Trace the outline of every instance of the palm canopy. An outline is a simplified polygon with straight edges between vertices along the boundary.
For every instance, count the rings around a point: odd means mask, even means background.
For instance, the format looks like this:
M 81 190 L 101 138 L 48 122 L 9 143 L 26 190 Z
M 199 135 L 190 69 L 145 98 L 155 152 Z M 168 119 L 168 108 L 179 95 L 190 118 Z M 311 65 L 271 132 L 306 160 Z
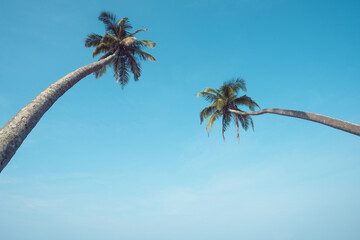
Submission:
M 197 97 L 203 96 L 205 100 L 211 103 L 210 107 L 205 107 L 200 113 L 200 124 L 206 119 L 210 116 L 206 129 L 209 134 L 212 129 L 214 122 L 222 117 L 222 134 L 225 141 L 224 133 L 227 129 L 232 121 L 234 121 L 237 131 L 237 138 L 239 143 L 239 125 L 246 131 L 249 127 L 250 124 L 254 130 L 253 121 L 251 117 L 247 115 L 239 115 L 229 111 L 230 110 L 237 110 L 244 113 L 239 107 L 244 106 L 248 107 L 251 110 L 255 110 L 256 107 L 260 108 L 256 102 L 249 97 L 245 95 L 238 97 L 238 93 L 242 91 L 246 92 L 247 91 L 244 79 L 237 78 L 223 83 L 223 85 L 218 89 L 208 88 L 203 91 L 197 92 Z
M 99 70 L 94 73 L 96 78 L 100 78 L 106 71 L 109 66 L 113 67 L 114 72 L 114 76 L 123 88 L 128 83 L 129 79 L 129 71 L 133 72 L 134 80 L 137 81 L 141 74 L 141 70 L 139 60 L 146 60 L 155 61 L 154 57 L 148 53 L 142 50 L 145 47 L 155 47 L 155 43 L 148 40 L 139 40 L 134 36 L 138 33 L 149 29 L 141 29 L 137 30 L 132 33 L 129 32 L 132 27 L 126 17 L 117 22 L 116 16 L 108 12 L 102 12 L 98 19 L 104 23 L 106 30 L 106 32 L 104 36 L 92 33 L 85 39 L 85 47 L 95 47 L 93 53 L 93 57 L 103 53 L 99 60 L 103 59 L 114 54 L 116 54 L 109 64 L 105 65 Z

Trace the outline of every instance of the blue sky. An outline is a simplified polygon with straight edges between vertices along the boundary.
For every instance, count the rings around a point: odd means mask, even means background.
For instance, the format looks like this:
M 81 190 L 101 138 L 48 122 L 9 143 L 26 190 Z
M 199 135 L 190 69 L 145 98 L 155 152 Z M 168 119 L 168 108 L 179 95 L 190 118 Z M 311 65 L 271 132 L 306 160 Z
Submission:
M 226 133 L 226 142 L 222 141 L 220 124 L 215 124 L 209 138 L 203 125 L 199 125 L 199 112 L 207 103 L 194 95 L 207 87 L 215 88 L 233 77 L 242 77 L 247 81 L 248 94 L 263 108 L 272 107 L 301 110 L 325 115 L 360 124 L 359 102 L 360 78 L 360 1 L 255 0 L 219 1 L 21 1 L 1 3 L 0 12 L 0 125 L 4 124 L 48 85 L 75 69 L 92 62 L 92 49 L 84 48 L 84 38 L 92 32 L 104 34 L 104 26 L 96 19 L 102 10 L 113 11 L 119 18 L 128 17 L 135 29 L 149 28 L 149 32 L 139 33 L 138 38 L 155 41 L 158 47 L 148 50 L 158 61 L 142 63 L 142 75 L 139 82 L 131 81 L 123 91 L 110 73 L 97 80 L 92 76 L 85 78 L 69 91 L 48 111 L 28 137 L 0 176 L 0 228 L 2 238 L 7 240 L 36 239 L 140 239 L 207 239 L 292 240 L 313 239 L 359 239 L 360 203 L 360 137 L 311 122 L 273 115 L 254 116 L 255 131 L 241 132 L 239 145 L 233 128 Z

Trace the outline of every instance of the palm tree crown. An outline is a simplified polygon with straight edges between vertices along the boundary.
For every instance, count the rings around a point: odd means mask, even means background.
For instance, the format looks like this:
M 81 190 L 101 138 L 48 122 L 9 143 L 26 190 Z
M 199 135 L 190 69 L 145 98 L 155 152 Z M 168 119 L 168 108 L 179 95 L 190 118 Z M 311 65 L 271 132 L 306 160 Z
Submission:
M 244 112 L 238 108 L 241 106 L 245 106 L 254 111 L 256 107 L 260 108 L 256 102 L 249 97 L 245 95 L 238 97 L 237 95 L 240 90 L 246 92 L 245 80 L 238 78 L 224 83 L 219 89 L 208 88 L 203 91 L 200 91 L 197 95 L 197 97 L 202 96 L 209 102 L 212 104 L 208 107 L 204 108 L 200 113 L 200 124 L 206 119 L 210 116 L 206 129 L 208 133 L 212 130 L 213 125 L 216 120 L 222 117 L 222 134 L 225 141 L 224 133 L 227 129 L 232 121 L 234 121 L 237 129 L 237 138 L 239 143 L 239 122 L 243 129 L 247 130 L 250 124 L 254 128 L 253 122 L 251 117 L 247 115 L 239 115 L 229 111 L 230 110 L 236 110 Z
M 108 66 L 112 66 L 114 71 L 114 76 L 121 85 L 123 87 L 129 82 L 129 70 L 133 73 L 135 82 L 137 81 L 141 74 L 141 70 L 139 60 L 146 60 L 155 61 L 154 57 L 141 49 L 144 47 L 155 47 L 155 43 L 148 40 L 138 40 L 134 35 L 142 31 L 146 31 L 149 29 L 140 29 L 132 33 L 128 31 L 133 28 L 126 17 L 117 22 L 116 16 L 108 12 L 102 12 L 98 19 L 104 23 L 106 28 L 106 32 L 104 36 L 92 33 L 85 39 L 85 47 L 95 47 L 93 54 L 93 58 L 102 52 L 103 56 L 99 60 L 105 59 L 107 56 L 115 55 L 111 62 L 100 69 L 94 72 L 96 78 L 100 78 L 105 73 Z

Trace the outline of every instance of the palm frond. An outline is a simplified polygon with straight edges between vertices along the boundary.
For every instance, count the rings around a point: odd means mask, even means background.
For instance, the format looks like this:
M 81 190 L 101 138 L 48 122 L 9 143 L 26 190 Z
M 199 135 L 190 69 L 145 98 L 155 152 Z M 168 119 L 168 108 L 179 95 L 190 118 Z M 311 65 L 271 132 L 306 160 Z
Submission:
M 106 31 L 107 31 L 112 34 L 117 35 L 118 31 L 116 21 L 116 16 L 113 14 L 109 12 L 102 12 L 99 17 L 100 18 L 97 18 L 105 24 Z
M 116 36 L 112 34 L 106 33 L 102 39 L 101 38 L 101 42 L 108 45 L 112 45 L 117 42 L 117 38 Z
M 141 74 L 140 62 L 139 64 L 134 57 L 130 54 L 129 53 L 125 53 L 128 58 L 130 67 L 132 72 L 134 75 L 134 80 L 137 81 L 138 81 L 139 78 Z
M 225 83 L 221 86 L 220 91 L 225 95 L 223 96 L 229 97 L 233 95 L 237 95 L 239 91 L 239 90 L 243 90 L 245 92 L 247 91 L 245 82 L 243 79 L 239 78 L 235 79 L 233 79 L 229 81 L 223 82 Z
M 236 78 L 229 82 L 229 84 L 234 91 L 235 94 L 237 94 L 239 90 L 243 90 L 245 93 L 247 90 L 245 80 L 240 78 Z
M 146 52 L 139 49 L 134 48 L 130 48 L 134 50 L 134 54 L 138 55 L 142 60 L 147 60 L 155 62 L 156 60 L 152 55 Z
M 256 107 L 260 109 L 259 105 L 249 97 L 245 95 L 242 96 L 233 100 L 233 102 L 237 105 L 243 105 L 247 106 L 250 110 L 254 111 Z
M 135 37 L 127 37 L 123 39 L 122 39 L 120 43 L 121 44 L 125 45 L 126 46 L 132 45 L 130 44 L 137 40 Z
M 256 107 L 260 108 L 256 102 L 249 97 L 245 95 L 237 97 L 239 90 L 246 91 L 245 81 L 241 78 L 237 78 L 230 81 L 225 82 L 219 89 L 208 88 L 203 91 L 197 92 L 197 97 L 202 96 L 207 101 L 212 102 L 210 106 L 203 109 L 200 113 L 200 123 L 202 123 L 207 117 L 211 115 L 207 125 L 206 130 L 209 133 L 211 130 L 214 123 L 221 115 L 222 117 L 222 134 L 225 141 L 225 133 L 229 127 L 231 122 L 234 121 L 236 126 L 237 136 L 238 142 L 240 138 L 239 132 L 240 126 L 245 130 L 249 129 L 250 124 L 254 130 L 253 120 L 250 116 L 231 113 L 228 109 L 232 109 L 244 112 L 237 107 L 240 106 L 247 106 L 251 110 L 255 110 Z
M 244 129 L 246 132 L 249 126 L 249 121 L 247 117 L 245 116 L 238 116 L 238 117 L 243 129 Z
M 228 98 L 234 95 L 234 92 L 229 84 L 225 84 L 219 89 L 221 93 L 224 97 L 224 98 Z
M 103 37 L 101 35 L 92 33 L 93 34 L 89 34 L 85 41 L 85 47 L 95 47 L 100 44 L 101 41 Z
M 155 61 L 155 58 L 150 54 L 141 49 L 145 47 L 153 47 L 157 44 L 148 40 L 139 40 L 133 36 L 141 31 L 147 31 L 147 29 L 140 29 L 130 34 L 128 30 L 132 28 L 129 21 L 126 17 L 117 22 L 115 15 L 109 12 L 102 12 L 99 17 L 99 20 L 105 24 L 106 32 L 104 36 L 92 33 L 85 40 L 85 47 L 95 47 L 93 53 L 93 58 L 100 54 L 104 54 L 99 60 L 104 59 L 110 55 L 114 55 L 114 58 L 105 66 L 95 72 L 95 77 L 98 78 L 106 72 L 108 66 L 112 66 L 114 71 L 114 76 L 117 82 L 121 83 L 122 88 L 129 82 L 129 72 L 131 71 L 134 76 L 134 80 L 137 81 L 141 74 L 141 69 L 139 60 L 146 60 Z
M 247 117 L 249 120 L 252 127 L 253 132 L 254 130 L 254 124 L 251 116 L 247 116 Z
M 114 74 L 117 83 L 121 83 L 120 84 L 123 89 L 128 82 L 129 80 L 129 75 L 127 67 L 127 59 L 124 57 L 116 57 L 113 67 L 114 67 Z
M 133 36 L 138 33 L 142 31 L 148 31 L 148 29 L 138 29 L 140 30 L 136 30 L 134 33 L 130 34 L 129 35 L 129 36 Z
M 118 31 L 118 35 L 117 36 L 121 39 L 125 38 L 125 37 L 130 35 L 128 31 L 127 30 L 132 28 L 132 27 L 129 22 L 127 17 L 126 17 L 122 19 L 118 22 L 117 27 Z
M 222 135 L 225 142 L 225 133 L 229 126 L 231 122 L 231 114 L 228 112 L 224 113 L 223 112 L 222 127 Z
M 203 120 L 209 118 L 207 117 L 211 115 L 218 109 L 214 106 L 209 106 L 211 107 L 207 107 L 203 109 L 200 113 L 200 124 L 202 124 Z
M 118 22 L 117 27 L 119 32 L 123 31 L 124 29 L 125 31 L 125 23 L 129 20 L 127 19 L 129 18 L 125 17 L 123 18 Z
M 220 111 L 216 110 L 212 115 L 210 118 L 206 127 L 206 130 L 208 134 L 210 133 L 213 127 L 213 125 L 218 118 L 219 118 L 221 114 L 220 115 Z
M 227 103 L 226 99 L 222 98 L 218 98 L 213 104 L 217 107 L 218 110 L 227 110 L 223 108 L 225 107 L 225 106 L 229 104 Z
M 110 47 L 106 44 L 104 43 L 100 43 L 100 44 L 96 46 L 93 52 L 93 57 L 94 57 L 101 53 L 106 53 L 109 49 L 110 51 Z
M 140 40 L 139 42 L 143 44 L 143 45 L 147 47 L 152 48 L 156 46 L 156 43 L 148 40 Z
M 203 91 L 197 93 L 197 97 L 200 97 L 200 95 L 203 96 L 206 101 L 211 102 L 215 102 L 218 98 L 219 97 L 214 94 L 209 92 Z
M 221 98 L 223 97 L 219 91 L 215 89 L 211 88 L 208 88 L 204 90 L 197 93 L 197 97 L 199 97 L 201 95 L 208 93 L 212 93 L 216 95 L 218 97 L 216 98 Z

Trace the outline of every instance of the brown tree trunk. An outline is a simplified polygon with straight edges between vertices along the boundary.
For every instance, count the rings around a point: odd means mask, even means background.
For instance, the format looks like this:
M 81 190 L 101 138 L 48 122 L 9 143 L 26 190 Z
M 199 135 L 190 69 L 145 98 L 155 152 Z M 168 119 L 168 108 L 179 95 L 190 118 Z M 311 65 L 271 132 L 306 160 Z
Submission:
M 94 72 L 110 62 L 115 55 L 111 55 L 104 59 L 84 66 L 68 74 L 48 87 L 16 114 L 4 127 L 0 129 L 0 173 L 8 163 L 27 136 L 36 125 L 45 113 L 62 95 L 79 81 L 88 75 Z
M 230 109 L 229 111 L 237 114 L 244 115 L 259 115 L 267 113 L 281 115 L 291 117 L 299 118 L 323 124 L 349 133 L 360 136 L 360 125 L 336 119 L 322 115 L 307 112 L 292 110 L 272 108 L 267 108 L 258 111 L 242 112 L 235 110 Z

